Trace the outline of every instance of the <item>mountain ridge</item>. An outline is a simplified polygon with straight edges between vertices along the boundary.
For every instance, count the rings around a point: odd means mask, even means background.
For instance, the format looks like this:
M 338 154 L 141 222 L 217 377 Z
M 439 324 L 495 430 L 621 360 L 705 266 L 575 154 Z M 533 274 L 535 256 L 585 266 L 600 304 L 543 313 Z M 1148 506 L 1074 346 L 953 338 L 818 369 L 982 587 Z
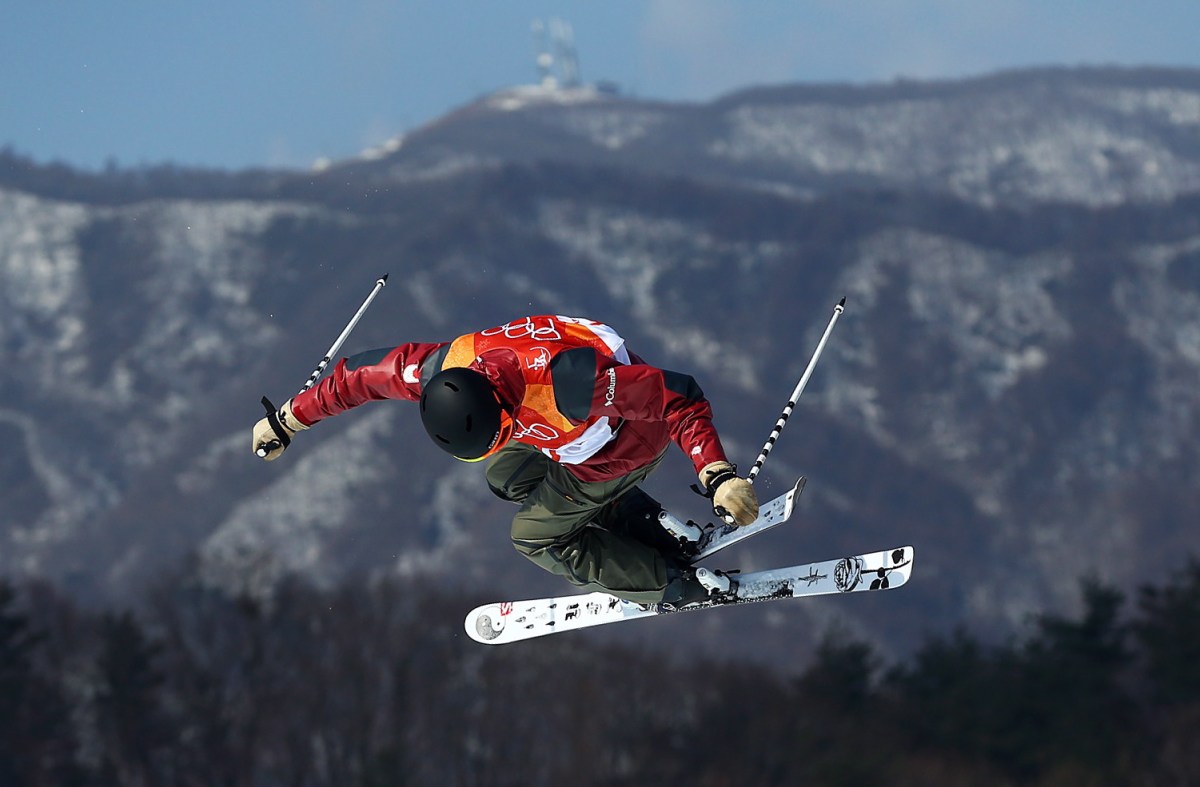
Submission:
M 312 172 L 196 172 L 173 168 L 86 174 L 0 152 L 0 340 L 10 364 L 0 383 L 0 475 L 7 511 L 0 533 L 0 572 L 45 577 L 96 603 L 131 598 L 158 573 L 186 564 L 198 580 L 261 596 L 293 573 L 325 585 L 348 575 L 401 573 L 488 596 L 561 594 L 562 584 L 512 553 L 506 534 L 511 509 L 490 497 L 476 468 L 446 464 L 402 403 L 375 403 L 304 432 L 284 458 L 267 466 L 250 455 L 248 435 L 264 392 L 279 400 L 298 387 L 379 274 L 394 274 L 343 353 L 414 340 L 441 340 L 531 313 L 575 314 L 609 322 L 649 361 L 695 374 L 714 403 L 718 427 L 735 462 L 752 462 L 840 296 L 848 309 L 759 482 L 764 498 L 783 491 L 803 472 L 810 480 L 793 523 L 725 554 L 713 566 L 753 569 L 914 542 L 920 559 L 910 588 L 882 599 L 827 599 L 768 613 L 730 610 L 693 628 L 661 623 L 694 645 L 751 631 L 767 651 L 834 620 L 900 650 L 923 630 L 970 621 L 1004 636 L 1039 612 L 1072 608 L 1081 577 L 1096 573 L 1126 589 L 1193 552 L 1200 457 L 1188 439 L 1200 418 L 1200 179 L 1200 71 L 1049 69 L 944 84 L 855 87 L 837 116 L 808 116 L 778 87 L 741 91 L 697 107 L 610 98 L 505 105 L 497 93 L 418 130 L 381 155 Z M 962 162 L 990 161 L 996 142 L 1049 98 L 1062 98 L 1053 124 L 1007 142 L 1015 150 L 1074 150 L 1071 162 L 991 181 Z M 877 159 L 873 170 L 797 165 L 872 148 L 877 136 L 842 134 L 882 118 L 899 151 L 922 146 L 925 164 L 914 169 Z M 690 469 L 674 454 L 647 486 L 681 515 L 704 517 L 704 503 L 685 491 Z M 870 101 L 875 95 L 949 103 L 891 116 Z M 1104 140 L 1120 142 L 1133 176 L 1096 151 Z M 982 114 L 923 141 L 932 117 L 967 117 Z M 744 138 L 768 140 L 752 157 L 726 156 Z M 689 131 L 670 152 L 657 137 L 672 127 Z M 842 88 L 799 86 L 829 103 Z M 767 98 L 787 117 L 758 115 Z M 999 112 L 995 89 L 1020 106 Z

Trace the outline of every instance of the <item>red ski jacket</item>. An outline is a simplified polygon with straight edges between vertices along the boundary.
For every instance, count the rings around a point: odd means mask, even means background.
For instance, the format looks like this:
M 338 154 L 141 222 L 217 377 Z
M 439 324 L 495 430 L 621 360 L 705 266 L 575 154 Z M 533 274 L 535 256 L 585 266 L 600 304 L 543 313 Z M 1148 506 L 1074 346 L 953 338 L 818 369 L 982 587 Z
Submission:
M 308 426 L 368 401 L 388 399 L 419 400 L 424 383 L 441 369 L 465 366 L 485 374 L 516 421 L 513 439 L 537 448 L 587 483 L 619 478 L 654 461 L 673 440 L 691 460 L 697 472 L 707 464 L 727 458 L 712 422 L 712 409 L 692 376 L 649 366 L 626 349 L 622 338 L 608 326 L 581 318 L 541 315 L 522 318 L 444 343 L 411 343 L 369 351 L 339 361 L 330 376 L 292 400 L 292 414 Z

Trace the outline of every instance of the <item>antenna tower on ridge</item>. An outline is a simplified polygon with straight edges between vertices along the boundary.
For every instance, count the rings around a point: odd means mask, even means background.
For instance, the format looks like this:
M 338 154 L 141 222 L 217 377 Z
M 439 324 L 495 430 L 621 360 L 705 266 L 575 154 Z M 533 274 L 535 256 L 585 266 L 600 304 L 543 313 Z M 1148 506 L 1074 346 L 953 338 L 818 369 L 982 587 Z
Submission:
M 574 43 L 573 30 L 569 23 L 557 18 L 552 18 L 545 22 L 539 19 L 534 20 L 531 25 L 535 46 L 535 60 L 540 86 L 549 89 L 578 87 L 580 83 L 578 54 Z

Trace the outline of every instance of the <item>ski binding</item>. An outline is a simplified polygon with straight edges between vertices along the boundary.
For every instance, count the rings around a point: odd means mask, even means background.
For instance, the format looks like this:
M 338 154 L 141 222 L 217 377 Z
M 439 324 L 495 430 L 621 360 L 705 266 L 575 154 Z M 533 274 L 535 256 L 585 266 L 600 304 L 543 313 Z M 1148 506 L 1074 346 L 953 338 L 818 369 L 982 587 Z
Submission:
M 679 541 L 683 553 L 694 563 L 747 538 L 756 535 L 787 521 L 793 512 L 796 499 L 802 492 L 807 480 L 802 476 L 789 491 L 760 506 L 759 516 L 750 524 L 739 528 L 721 521 L 703 526 L 690 521 L 684 522 L 665 510 L 659 514 L 659 524 Z

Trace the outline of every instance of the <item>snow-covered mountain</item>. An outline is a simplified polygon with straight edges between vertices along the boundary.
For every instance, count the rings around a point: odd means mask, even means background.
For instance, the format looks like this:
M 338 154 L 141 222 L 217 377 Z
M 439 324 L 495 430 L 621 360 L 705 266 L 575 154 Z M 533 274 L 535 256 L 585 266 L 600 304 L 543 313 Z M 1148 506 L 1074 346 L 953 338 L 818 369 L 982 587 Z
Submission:
M 511 90 L 488 97 L 421 134 L 393 140 L 385 149 L 405 151 L 372 170 L 376 181 L 411 182 L 472 168 L 497 167 L 506 163 L 557 160 L 690 178 L 796 196 L 819 195 L 833 188 L 883 188 L 943 192 L 979 205 L 1022 204 L 1031 201 L 1074 202 L 1087 205 L 1115 205 L 1131 200 L 1165 200 L 1200 188 L 1200 169 L 1195 132 L 1200 112 L 1194 71 L 1048 70 L 1044 69 L 958 82 L 908 82 L 863 86 L 791 86 L 746 90 L 706 105 L 686 106 L 634 102 L 582 88 L 571 91 Z
M 654 104 L 591 91 L 510 90 L 484 98 L 365 156 L 307 172 L 192 172 L 173 169 L 85 174 L 0 153 L 0 479 L 0 573 L 47 577 L 90 599 L 123 598 L 185 561 L 201 580 L 262 595 L 289 573 L 326 583 L 353 572 L 402 572 L 485 596 L 559 593 L 564 586 L 511 551 L 506 537 L 510 509 L 487 493 L 479 468 L 453 463 L 431 446 L 406 403 L 372 404 L 303 433 L 282 460 L 266 465 L 251 455 L 248 436 L 264 393 L 280 401 L 297 389 L 381 273 L 393 275 L 344 351 L 450 337 L 528 313 L 576 314 L 610 322 L 651 361 L 695 374 L 713 401 L 726 446 L 743 465 L 752 462 L 840 296 L 848 309 L 758 484 L 763 497 L 781 493 L 802 472 L 810 480 L 793 523 L 714 559 L 714 566 L 754 568 L 914 543 L 918 554 L 914 582 L 901 593 L 734 610 L 661 622 L 663 642 L 754 627 L 758 643 L 804 642 L 834 618 L 883 645 L 966 622 L 1005 633 L 1039 610 L 1071 610 L 1080 577 L 1091 576 L 1131 589 L 1177 567 L 1199 547 L 1200 455 L 1200 71 L 1032 70 L 958 82 L 756 88 L 703 105 Z M 673 455 L 648 488 L 682 514 L 703 515 L 683 457 Z

